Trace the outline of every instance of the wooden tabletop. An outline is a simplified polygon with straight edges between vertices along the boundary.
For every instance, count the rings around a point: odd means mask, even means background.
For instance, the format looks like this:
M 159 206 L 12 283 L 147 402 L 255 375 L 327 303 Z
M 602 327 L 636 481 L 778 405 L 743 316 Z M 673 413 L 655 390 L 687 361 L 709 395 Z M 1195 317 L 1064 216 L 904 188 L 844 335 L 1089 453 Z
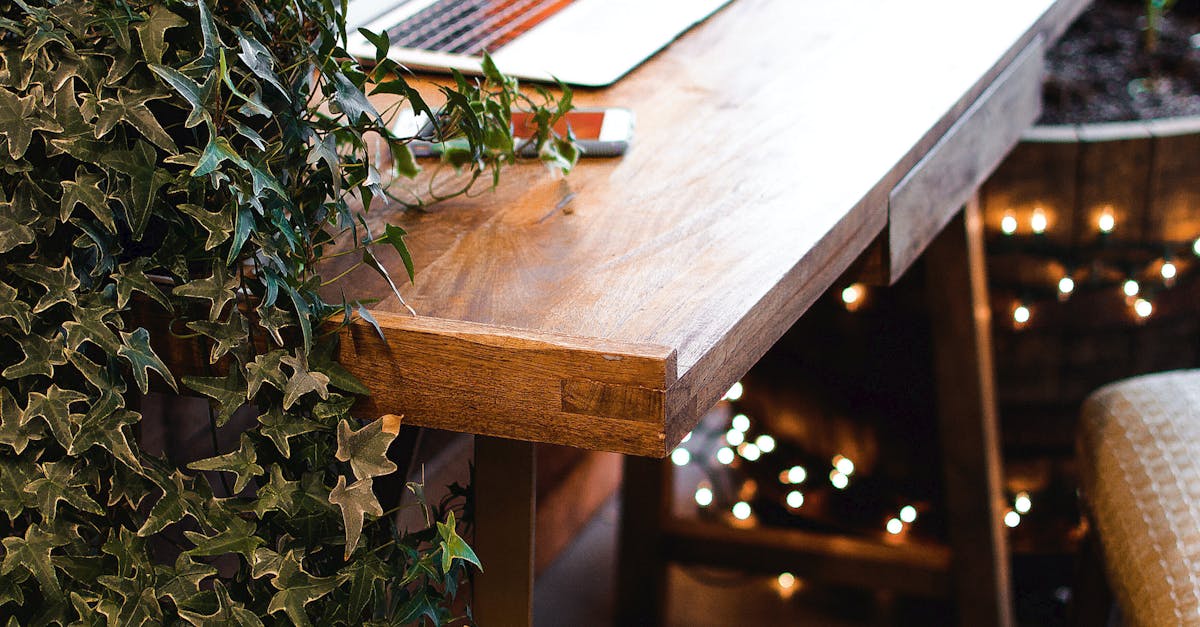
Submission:
M 400 289 L 419 316 L 414 318 L 392 297 L 374 306 L 387 341 L 362 324 L 348 331 L 342 343 L 342 359 L 374 392 L 357 410 L 365 414 L 403 413 L 406 423 L 465 432 L 645 455 L 665 456 L 705 412 L 874 241 L 896 249 L 881 232 L 906 218 L 912 199 L 888 207 L 898 184 L 954 132 L 966 130 L 964 146 L 987 141 L 1007 105 L 992 105 L 990 115 L 970 115 L 1007 75 L 1017 74 L 1025 95 L 1040 71 L 1041 40 L 1058 35 L 1087 0 L 913 1 L 736 0 L 609 89 L 577 93 L 579 106 L 628 106 L 638 116 L 633 146 L 624 158 L 587 160 L 567 177 L 554 176 L 535 163 L 508 169 L 497 189 L 437 206 L 427 213 L 372 211 L 373 220 L 404 226 L 417 268 L 415 284 Z M 940 218 L 897 230 L 901 249 L 921 248 L 944 223 Z M 936 176 L 914 189 L 944 189 Z M 960 161 L 943 155 L 933 165 Z M 967 173 L 977 179 L 984 162 Z

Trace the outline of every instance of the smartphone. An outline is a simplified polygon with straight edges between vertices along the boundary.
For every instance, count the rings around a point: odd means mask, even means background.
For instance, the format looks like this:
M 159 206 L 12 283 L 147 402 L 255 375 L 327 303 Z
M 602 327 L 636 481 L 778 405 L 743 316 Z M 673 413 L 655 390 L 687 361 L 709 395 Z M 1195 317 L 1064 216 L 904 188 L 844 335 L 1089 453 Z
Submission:
M 569 128 L 573 133 L 580 148 L 581 157 L 616 157 L 625 153 L 631 141 L 634 127 L 634 115 L 631 110 L 623 108 L 583 108 L 570 111 L 555 125 L 554 130 L 565 137 Z M 432 135 L 432 126 L 424 114 L 416 115 L 410 110 L 405 110 L 398 118 L 393 127 L 394 134 L 401 137 L 419 137 Z M 514 137 L 519 143 L 518 153 L 527 157 L 536 157 L 535 147 L 527 142 L 534 135 L 531 115 L 526 112 L 514 112 L 512 116 Z M 440 156 L 441 144 L 425 141 L 415 140 L 408 145 L 417 158 Z

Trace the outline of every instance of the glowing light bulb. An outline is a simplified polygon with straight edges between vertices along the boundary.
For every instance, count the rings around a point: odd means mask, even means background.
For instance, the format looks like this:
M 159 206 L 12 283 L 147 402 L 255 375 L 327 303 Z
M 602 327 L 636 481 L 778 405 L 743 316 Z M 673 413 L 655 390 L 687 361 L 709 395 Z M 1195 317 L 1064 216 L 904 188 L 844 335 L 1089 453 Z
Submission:
M 1001 221 L 1001 230 L 1006 235 L 1012 235 L 1016 231 L 1018 224 L 1016 217 L 1011 210 L 1006 212 Z
M 758 460 L 761 456 L 761 451 L 758 446 L 752 443 L 743 443 L 738 449 L 738 453 L 747 460 L 752 462 Z
M 726 432 L 725 437 L 728 444 L 735 447 L 743 443 L 745 439 L 744 433 L 735 428 Z
M 1193 244 L 1192 249 L 1196 256 L 1200 256 L 1200 238 L 1197 238 Z
M 785 500 L 788 506 L 793 509 L 798 509 L 804 504 L 804 496 L 800 491 L 794 490 L 786 494 Z
M 1098 216 L 1097 224 L 1099 231 L 1106 234 L 1112 232 L 1115 227 L 1115 217 L 1113 214 L 1111 207 L 1106 207 L 1099 217 Z
M 917 509 L 911 505 L 907 505 L 902 507 L 899 513 L 899 519 L 905 523 L 911 523 L 915 521 L 917 517 Z
M 1153 312 L 1153 307 L 1152 303 L 1144 299 L 1140 298 L 1134 302 L 1134 311 L 1139 318 L 1148 318 Z
M 855 470 L 855 466 L 852 460 L 841 455 L 838 455 L 833 458 L 833 466 L 842 474 L 849 476 L 853 474 Z
M 1122 289 L 1125 295 L 1129 297 L 1137 296 L 1140 291 L 1140 286 L 1136 280 L 1128 279 L 1123 284 Z
M 772 452 L 776 447 L 776 440 L 771 436 L 763 433 L 756 438 L 755 443 L 758 448 L 764 454 Z
M 897 518 L 890 518 L 886 524 L 886 529 L 889 534 L 896 535 L 900 534 L 903 530 L 903 522 Z
M 1013 318 L 1015 323 L 1022 325 L 1026 323 L 1030 320 L 1031 314 L 1030 309 L 1024 305 L 1018 305 L 1013 311 Z
M 865 287 L 859 283 L 855 283 L 842 290 L 841 295 L 843 302 L 849 310 L 853 311 L 857 308 L 865 292 Z
M 744 414 L 737 414 L 732 419 L 732 428 L 744 433 L 748 431 L 750 427 L 750 419 Z
M 1177 276 L 1177 267 L 1170 261 L 1165 261 L 1160 269 L 1160 273 L 1163 279 L 1169 281 L 1173 279 Z
M 739 520 L 746 520 L 752 515 L 752 507 L 746 501 L 739 501 L 733 505 L 732 509 L 731 509 L 733 516 Z
M 730 465 L 734 460 L 734 451 L 728 447 L 721 447 L 716 454 L 716 458 L 719 463 L 723 465 Z
M 1030 222 L 1032 232 L 1036 234 L 1043 234 L 1047 228 L 1048 222 L 1046 215 L 1042 208 L 1038 207 L 1033 210 Z
M 799 484 L 804 482 L 807 476 L 806 469 L 800 466 L 796 465 L 784 472 L 786 483 L 793 484 Z
M 848 477 L 835 469 L 836 470 L 831 471 L 829 477 L 830 481 L 834 488 L 841 490 L 846 488 L 849 482 Z
M 697 504 L 702 507 L 708 507 L 713 501 L 713 493 L 711 489 L 707 487 L 699 487 L 696 491 L 694 497 Z
M 1075 290 L 1075 282 L 1070 276 L 1063 276 L 1058 283 L 1058 290 L 1061 295 L 1069 295 Z
M 1005 513 L 1003 521 L 1006 526 L 1010 528 L 1015 528 L 1020 524 L 1021 518 L 1020 514 L 1013 510 L 1010 510 Z
M 744 392 L 744 386 L 740 381 L 733 384 L 733 386 L 729 389 L 724 397 L 724 400 L 736 401 L 740 399 Z
M 681 443 L 685 443 L 689 442 L 693 435 L 693 432 L 689 431 L 682 440 Z
M 671 461 L 677 466 L 685 466 L 690 462 L 691 456 L 689 451 L 686 448 L 680 447 L 674 450 L 671 454 Z
M 791 573 L 783 572 L 778 576 L 777 581 L 780 588 L 786 590 L 790 589 L 795 585 L 796 581 L 795 577 Z
M 1014 503 L 1014 510 L 1020 514 L 1026 514 L 1030 511 L 1032 503 L 1031 504 L 1031 499 L 1027 492 L 1022 491 L 1015 496 Z

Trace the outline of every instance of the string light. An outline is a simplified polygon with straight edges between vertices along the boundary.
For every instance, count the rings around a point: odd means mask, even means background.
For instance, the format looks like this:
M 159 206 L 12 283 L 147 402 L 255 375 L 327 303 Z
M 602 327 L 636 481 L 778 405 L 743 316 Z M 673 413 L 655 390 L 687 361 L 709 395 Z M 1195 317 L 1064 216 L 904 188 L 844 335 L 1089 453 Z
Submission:
M 886 529 L 889 534 L 896 535 L 900 534 L 903 530 L 904 524 L 899 518 L 890 518 L 886 524 Z
M 855 466 L 852 460 L 840 454 L 833 457 L 833 465 L 837 470 L 839 472 L 844 475 L 849 476 L 853 474 L 855 470 Z
M 1058 290 L 1061 297 L 1069 296 L 1075 290 L 1075 281 L 1069 276 L 1063 276 L 1058 283 Z
M 1010 528 L 1015 528 L 1020 524 L 1021 518 L 1020 514 L 1013 510 L 1008 510 L 1005 514 L 1003 520 L 1005 525 Z
M 1131 298 L 1137 296 L 1140 291 L 1140 286 L 1136 280 L 1132 279 L 1127 279 L 1123 284 L 1122 289 L 1125 295 Z
M 830 472 L 829 479 L 834 488 L 841 490 L 846 488 L 849 482 L 848 477 L 835 469 Z
M 693 432 L 689 431 L 682 440 L 681 443 L 685 443 L 689 442 L 692 437 L 693 433 Z
M 1144 298 L 1138 298 L 1134 304 L 1134 311 L 1138 317 L 1144 319 L 1149 317 L 1153 312 L 1153 304 Z
M 782 590 L 790 590 L 796 583 L 796 579 L 791 573 L 783 572 L 777 577 L 777 583 Z
M 1115 227 L 1115 218 L 1111 206 L 1106 206 L 1098 218 L 1097 225 L 1100 232 L 1106 234 L 1111 233 Z
M 899 513 L 899 519 L 905 523 L 913 523 L 917 517 L 917 511 L 915 507 L 911 505 L 907 505 L 902 507 Z
M 746 501 L 739 501 L 733 505 L 731 511 L 734 517 L 739 520 L 746 520 L 752 515 L 752 508 Z
M 1001 230 L 1006 235 L 1012 235 L 1016 231 L 1018 224 L 1017 220 L 1014 214 L 1011 210 L 1005 211 L 1005 213 L 1001 221 Z
M 1197 238 L 1193 244 L 1192 248 L 1193 252 L 1196 256 L 1200 256 L 1200 238 Z
M 735 401 L 739 400 L 743 396 L 744 390 L 743 384 L 739 381 L 734 383 L 732 387 L 728 390 L 723 399 L 724 400 Z
M 1012 314 L 1014 322 L 1018 325 L 1024 325 L 1030 320 L 1031 312 L 1027 306 L 1023 304 L 1020 304 L 1015 307 Z
M 793 509 L 798 509 L 804 504 L 804 496 L 799 490 L 793 490 L 788 493 L 785 498 L 786 504 Z
M 782 472 L 780 478 L 781 483 L 796 485 L 804 482 L 807 476 L 806 469 L 798 465 Z
M 728 447 L 721 447 L 716 454 L 716 458 L 719 463 L 723 465 L 728 465 L 732 463 L 734 459 L 734 451 Z
M 696 503 L 701 507 L 708 507 L 713 501 L 713 493 L 710 488 L 702 486 L 697 489 L 694 496 Z
M 855 311 L 861 306 L 862 300 L 865 293 L 865 287 L 860 283 L 854 283 L 842 290 L 841 297 L 844 304 L 849 311 Z
M 1160 269 L 1160 276 L 1167 282 L 1171 282 L 1177 275 L 1178 270 L 1174 263 L 1168 260 L 1165 260 Z
M 744 458 L 751 462 L 756 461 L 761 457 L 761 451 L 758 446 L 752 443 L 744 443 L 738 447 L 738 453 Z
M 725 437 L 727 443 L 732 446 L 737 446 L 743 443 L 745 439 L 744 433 L 735 428 L 733 428 L 726 432 Z
M 771 453 L 776 447 L 776 442 L 774 438 L 767 434 L 762 434 L 756 438 L 755 443 L 758 448 L 763 454 Z
M 677 447 L 671 454 L 671 461 L 677 466 L 685 466 L 690 462 L 691 456 L 687 448 Z
M 1032 213 L 1030 224 L 1032 232 L 1036 234 L 1042 234 L 1046 231 L 1048 224 L 1047 218 L 1045 213 L 1041 207 L 1036 207 Z
M 737 414 L 732 419 L 732 428 L 744 433 L 750 429 L 750 419 L 744 414 Z
M 1031 499 L 1027 492 L 1022 491 L 1016 494 L 1014 501 L 1014 510 L 1020 514 L 1026 514 L 1030 511 L 1032 503 L 1031 504 Z

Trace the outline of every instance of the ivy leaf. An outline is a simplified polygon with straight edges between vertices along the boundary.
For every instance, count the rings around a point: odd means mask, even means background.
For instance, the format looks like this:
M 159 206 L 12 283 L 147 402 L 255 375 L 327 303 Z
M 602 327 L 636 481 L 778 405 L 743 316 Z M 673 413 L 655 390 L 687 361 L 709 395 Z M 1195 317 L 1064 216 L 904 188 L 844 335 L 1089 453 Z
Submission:
M 53 523 L 56 517 L 58 503 L 64 501 L 77 509 L 99 515 L 105 515 L 105 510 L 88 495 L 85 489 L 87 482 L 82 480 L 74 461 L 65 461 L 41 463 L 41 474 L 23 489 L 28 494 L 34 495 L 40 513 L 45 521 Z
M 5 556 L 0 568 L 0 575 L 7 575 L 18 568 L 28 571 L 38 582 L 43 593 L 53 600 L 61 599 L 63 594 L 52 563 L 50 554 L 53 549 L 68 544 L 68 540 L 60 533 L 53 531 L 47 532 L 38 524 L 32 524 L 26 529 L 23 537 L 12 535 L 4 538 L 2 543 L 5 549 Z
M 7 318 L 13 320 L 24 333 L 29 333 L 31 320 L 31 312 L 28 304 L 17 299 L 17 290 L 0 280 L 0 320 Z M 4 228 L 0 224 L 0 229 Z
M 235 625 L 242 627 L 262 627 L 263 624 L 255 614 L 231 599 L 227 590 L 221 581 L 217 580 L 213 583 L 213 588 L 217 602 L 217 608 L 212 614 L 201 614 L 181 609 L 178 612 L 180 617 L 197 627 L 223 627 Z
M 209 377 L 187 376 L 182 378 L 184 385 L 196 392 L 214 399 L 217 405 L 216 424 L 221 427 L 228 421 L 235 411 L 245 404 L 246 384 L 238 367 L 231 367 L 227 375 L 223 377 Z
M 28 403 L 21 423 L 27 423 L 34 418 L 42 418 L 49 427 L 56 440 L 65 447 L 69 447 L 73 441 L 74 436 L 71 426 L 83 415 L 70 413 L 70 404 L 88 400 L 88 396 L 73 390 L 60 388 L 57 384 L 52 384 L 44 394 L 40 392 L 30 392 Z
M 385 239 L 397 252 L 400 256 L 403 262 L 411 282 L 415 282 L 415 267 L 411 255 L 403 238 L 407 234 L 404 229 L 396 225 L 388 224 L 385 229 Z
M 148 537 L 160 532 L 169 525 L 178 522 L 188 515 L 197 520 L 202 520 L 202 503 L 196 502 L 201 498 L 185 488 L 182 475 L 177 471 L 166 477 L 151 476 L 152 481 L 158 486 L 163 493 L 154 505 L 141 528 L 136 532 L 139 537 Z
M 184 74 L 175 69 L 156 64 L 149 64 L 150 69 L 187 101 L 191 107 L 191 111 L 185 122 L 185 128 L 192 128 L 205 121 L 211 122 L 211 117 L 206 108 L 213 97 L 218 78 L 215 72 L 210 74 L 203 84 L 198 84 Z
M 387 458 L 387 450 L 399 431 L 400 417 L 393 415 L 388 415 L 371 422 L 357 431 L 353 430 L 350 422 L 344 419 L 338 423 L 337 434 L 338 447 L 335 456 L 337 460 L 350 463 L 354 476 L 359 479 L 366 479 L 377 476 L 383 476 L 395 471 L 398 466 Z
M 389 580 L 390 574 L 385 564 L 373 552 L 367 552 L 349 564 L 340 574 L 350 579 L 352 583 L 346 603 L 346 619 L 351 623 L 360 620 L 364 610 L 370 602 L 376 591 L 378 583 Z
M 112 211 L 107 202 L 107 195 L 99 186 L 105 179 L 101 174 L 89 172 L 85 166 L 81 165 L 76 168 L 74 180 L 65 180 L 61 182 L 63 192 L 60 203 L 60 221 L 66 222 L 76 206 L 81 204 L 91 212 L 105 227 L 110 233 L 116 233 L 117 229 L 114 220 Z
M 23 422 L 23 412 L 19 407 L 16 400 L 5 387 L 0 387 L 0 444 L 5 444 L 11 447 L 16 454 L 21 454 L 25 449 L 30 441 L 42 439 L 43 435 L 41 429 Z
M 197 205 L 184 203 L 178 206 L 179 210 L 196 220 L 208 234 L 205 246 L 206 251 L 210 250 L 225 242 L 233 230 L 232 220 L 230 214 L 224 211 L 209 212 Z
M 284 458 L 291 458 L 291 453 L 288 439 L 294 436 L 325 429 L 321 424 L 296 415 L 285 414 L 278 406 L 273 406 L 259 417 L 260 426 L 259 433 L 271 440 Z
M 163 625 L 162 611 L 157 599 L 156 590 L 143 578 L 135 578 L 104 575 L 96 579 L 100 584 L 116 593 L 122 598 L 122 603 L 118 606 L 108 603 L 102 603 L 96 610 L 105 615 L 110 625 L 120 625 L 124 627 L 140 627 L 144 625 Z
M 293 372 L 284 389 L 285 394 L 283 404 L 285 410 L 289 409 L 305 393 L 316 392 L 321 399 L 327 399 L 329 394 L 327 386 L 330 380 L 327 376 L 319 372 L 309 370 L 307 360 L 304 354 L 298 350 L 296 355 L 281 358 L 282 363 L 291 367 Z
M 159 566 L 155 568 L 157 577 L 156 588 L 161 596 L 171 598 L 177 608 L 186 607 L 187 602 L 197 596 L 200 592 L 200 585 L 203 580 L 218 574 L 217 569 L 209 564 L 199 563 L 186 554 L 180 554 L 176 559 L 174 567 Z
M 213 557 L 228 554 L 239 554 L 245 557 L 248 563 L 252 563 L 254 551 L 263 544 L 263 539 L 254 534 L 258 527 L 253 523 L 233 516 L 229 524 L 220 529 L 212 536 L 192 531 L 184 531 L 184 536 L 196 546 L 185 553 L 194 557 Z
M 261 475 L 266 471 L 256 463 L 256 450 L 248 435 L 242 434 L 239 449 L 229 453 L 196 461 L 186 465 L 189 469 L 201 471 L 219 471 L 233 473 L 236 478 L 231 496 L 241 493 L 253 478 Z
M 281 329 L 294 325 L 288 313 L 281 308 L 266 305 L 264 301 L 257 309 L 259 325 L 263 327 L 269 333 L 276 344 L 281 346 L 286 345 L 281 334 Z
M 211 304 L 208 320 L 214 320 L 218 319 L 226 304 L 235 298 L 234 289 L 238 287 L 239 283 L 238 277 L 229 275 L 224 264 L 214 263 L 212 273 L 208 278 L 193 280 L 178 286 L 172 290 L 175 295 L 198 299 L 210 300 Z
M 77 456 L 82 454 L 98 444 L 131 469 L 141 472 L 142 466 L 134 453 L 124 430 L 125 426 L 138 424 L 140 417 L 138 413 L 97 403 L 91 407 L 80 423 L 80 427 L 68 450 L 68 455 Z M 119 398 L 109 390 L 104 391 L 106 397 Z
M 386 33 L 377 33 L 364 28 L 359 28 L 358 32 L 371 43 L 376 47 L 376 64 L 386 58 L 390 45 L 390 39 Z
M 33 463 L 6 456 L 0 458 L 0 510 L 6 514 L 10 522 L 14 521 L 25 509 L 36 504 L 32 497 L 24 492 L 24 487 L 28 485 L 36 475 L 36 467 Z
M 294 551 L 280 555 L 268 549 L 259 548 L 255 553 L 251 576 L 256 579 L 271 574 L 270 584 L 278 591 L 272 598 L 268 608 L 269 613 L 284 612 L 294 625 L 311 625 L 304 608 L 310 603 L 324 596 L 342 584 L 340 577 L 316 577 L 304 571 Z
M 347 486 L 345 476 L 339 476 L 336 484 L 329 494 L 329 502 L 341 508 L 346 537 L 344 559 L 348 561 L 356 548 L 360 538 L 365 515 L 382 516 L 383 510 L 373 492 L 372 479 L 368 478 L 358 480 Z
M 287 378 L 282 369 L 282 360 L 288 356 L 287 351 L 276 349 L 265 353 L 257 355 L 254 360 L 246 365 L 247 377 L 247 400 L 252 400 L 257 394 L 263 383 L 268 383 L 276 389 L 282 392 L 286 388 Z
M 61 266 L 54 268 L 47 264 L 43 265 L 20 265 L 11 267 L 15 274 L 35 283 L 46 291 L 32 309 L 33 314 L 40 313 L 59 303 L 64 302 L 73 305 L 77 304 L 75 292 L 79 288 L 80 283 L 74 272 L 69 258 L 65 258 Z
M 225 322 L 197 321 L 189 322 L 186 326 L 216 341 L 210 352 L 210 364 L 216 364 L 224 354 L 241 346 L 246 338 L 246 321 L 238 312 L 231 313 Z
M 118 266 L 118 271 L 113 277 L 117 286 L 117 307 L 123 309 L 129 301 L 134 291 L 143 293 L 159 304 L 167 311 L 171 311 L 171 306 L 165 295 L 148 277 L 145 272 L 150 262 L 147 258 L 140 258 L 133 261 L 127 262 Z
M 445 523 L 437 522 L 438 533 L 441 539 L 440 544 L 442 558 L 441 563 L 443 573 L 449 573 L 455 559 L 459 559 L 475 565 L 482 572 L 483 568 L 473 549 L 456 533 L 456 522 L 454 512 L 450 510 Z
M 155 4 L 151 9 L 149 17 L 133 26 L 134 30 L 138 33 L 139 40 L 147 62 L 160 65 L 166 47 L 165 42 L 167 30 L 188 25 L 187 20 L 172 12 L 163 5 Z
M 248 165 L 242 157 L 236 153 L 227 139 L 214 133 L 210 137 L 209 141 L 202 153 L 196 166 L 191 172 L 191 177 L 201 177 L 216 171 L 220 164 L 227 160 L 246 168 Z
M 297 511 L 297 500 L 301 492 L 299 481 L 289 481 L 284 478 L 281 464 L 271 465 L 269 482 L 259 488 L 252 510 L 261 517 L 268 511 L 276 510 L 281 511 L 290 517 L 295 515 Z
M 149 386 L 147 370 L 152 369 L 159 373 L 162 378 L 173 390 L 178 391 L 178 387 L 173 376 L 168 369 L 163 361 L 158 357 L 149 344 L 149 333 L 145 328 L 140 327 L 132 333 L 121 332 L 123 344 L 116 353 L 128 360 L 133 367 L 133 373 L 141 391 L 146 394 L 149 390 Z
M 128 220 L 134 237 L 138 239 L 142 236 L 151 216 L 153 205 L 158 189 L 170 181 L 169 174 L 157 167 L 157 153 L 149 143 L 137 139 L 135 149 L 114 152 L 104 161 L 117 171 L 127 175 L 130 181 L 131 198 L 130 202 L 123 202 Z
M 7 89 L 0 88 L 0 133 L 6 137 L 10 157 L 15 161 L 22 159 L 31 141 L 33 132 L 38 130 L 53 132 L 62 132 L 62 127 L 55 122 L 35 116 L 35 97 L 31 95 L 21 98 Z
M 13 379 L 37 375 L 53 376 L 54 366 L 66 364 L 63 336 L 57 335 L 49 340 L 38 335 L 30 335 L 16 341 L 25 357 L 22 361 L 8 367 L 0 373 L 4 378 Z
M 335 89 L 334 94 L 334 100 L 352 124 L 358 124 L 364 116 L 371 122 L 384 126 L 379 114 L 374 107 L 368 100 L 360 88 L 356 86 L 342 73 L 333 74 L 332 81 Z
M 285 88 L 273 68 L 273 58 L 268 48 L 256 40 L 239 33 L 239 42 L 241 50 L 239 58 L 255 75 L 271 84 L 286 99 L 290 101 L 292 92 Z
M 94 137 L 100 140 L 121 122 L 140 133 L 155 145 L 171 154 L 177 154 L 179 150 L 172 138 L 163 128 L 155 116 L 146 106 L 146 102 L 167 97 L 164 93 L 152 91 L 136 92 L 123 88 L 118 91 L 117 99 L 110 98 L 99 101 L 100 112 L 95 124 Z
M 65 346 L 74 351 L 78 351 L 83 342 L 90 342 L 108 354 L 115 354 L 121 346 L 116 333 L 105 320 L 105 316 L 110 316 L 116 313 L 115 309 L 107 306 L 91 307 L 82 307 L 76 306 L 73 311 L 74 319 L 63 322 L 63 327 L 66 332 Z

